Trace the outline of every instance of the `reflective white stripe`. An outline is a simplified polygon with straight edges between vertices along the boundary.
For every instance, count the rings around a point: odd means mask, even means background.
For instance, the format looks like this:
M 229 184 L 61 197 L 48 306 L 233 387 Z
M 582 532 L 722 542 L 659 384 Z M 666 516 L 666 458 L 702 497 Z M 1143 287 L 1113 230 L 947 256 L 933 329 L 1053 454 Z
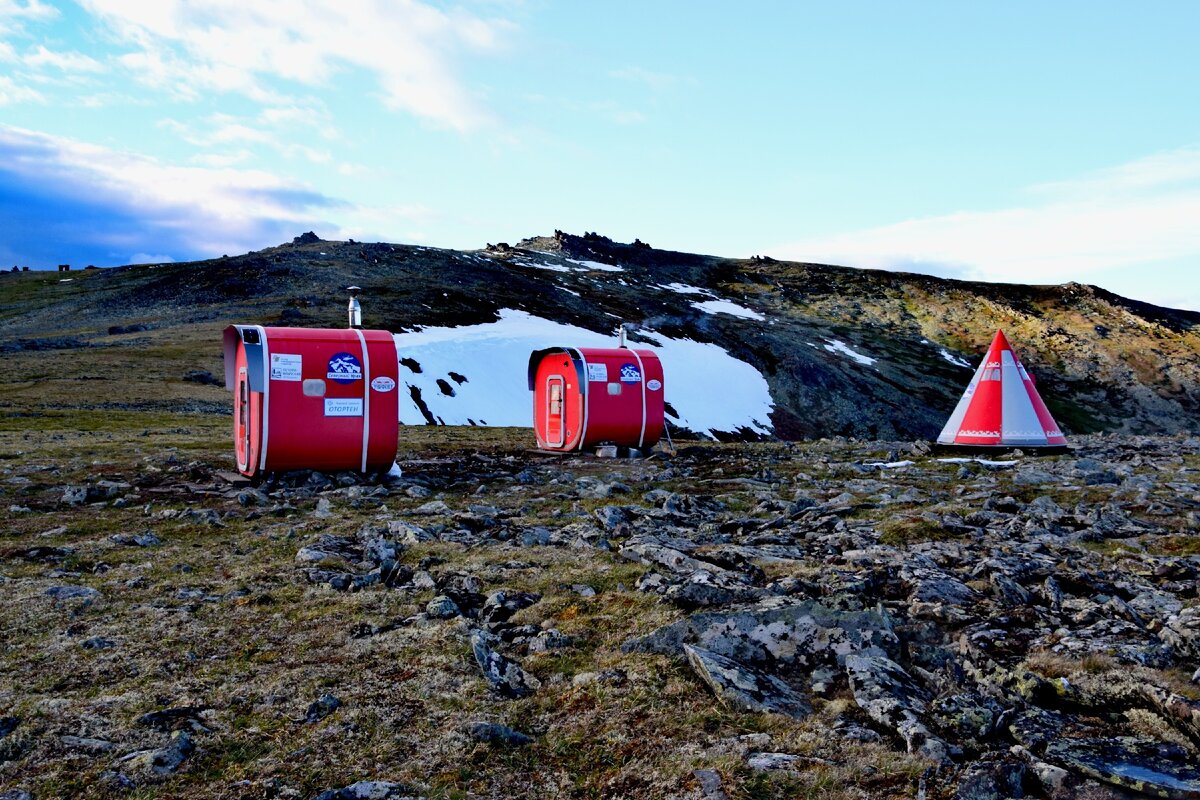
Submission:
M 261 424 L 262 436 L 259 469 L 264 472 L 266 469 L 269 435 L 270 376 L 269 363 L 269 347 L 264 326 L 252 326 L 259 332 L 262 345 L 262 371 L 264 392 L 263 397 L 262 420 Z
M 641 448 L 644 442 L 647 419 L 646 378 L 644 366 L 640 355 L 632 348 L 627 348 L 634 356 L 637 360 L 641 379 L 641 390 L 642 420 L 638 443 L 638 447 Z
M 1006 350 L 1002 352 L 1002 412 L 1001 431 L 1002 441 L 1007 444 L 1047 445 L 1046 435 L 1022 379 L 1022 370 L 1012 351 Z
M 985 358 L 976 371 L 972 379 L 944 427 L 937 440 L 939 444 L 953 444 L 956 436 L 960 435 L 959 429 L 965 417 L 975 390 L 982 378 L 984 371 L 990 367 Z
M 369 355 L 366 341 L 361 329 L 353 329 L 359 339 L 362 351 L 363 363 L 363 394 L 364 398 L 363 411 L 363 434 L 362 445 L 361 472 L 367 472 L 367 467 L 370 417 L 370 383 L 371 379 Z
M 590 376 L 586 358 L 582 351 L 576 351 L 578 354 L 583 367 L 584 385 L 581 386 L 582 419 L 581 428 L 579 435 L 579 448 L 581 449 L 586 436 L 588 420 L 588 407 L 590 403 Z

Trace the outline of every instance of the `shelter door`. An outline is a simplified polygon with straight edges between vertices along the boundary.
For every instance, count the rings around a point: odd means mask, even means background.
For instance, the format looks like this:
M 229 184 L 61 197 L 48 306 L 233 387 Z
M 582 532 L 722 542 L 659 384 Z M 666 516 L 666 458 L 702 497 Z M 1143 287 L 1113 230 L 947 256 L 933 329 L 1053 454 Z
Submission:
M 237 402 L 237 411 L 235 419 L 235 444 L 239 469 L 244 471 L 249 468 L 251 453 L 250 394 L 245 369 L 243 368 L 239 376 Z
M 547 383 L 547 408 L 546 445 L 559 448 L 564 442 L 564 378 L 559 375 L 549 376 Z

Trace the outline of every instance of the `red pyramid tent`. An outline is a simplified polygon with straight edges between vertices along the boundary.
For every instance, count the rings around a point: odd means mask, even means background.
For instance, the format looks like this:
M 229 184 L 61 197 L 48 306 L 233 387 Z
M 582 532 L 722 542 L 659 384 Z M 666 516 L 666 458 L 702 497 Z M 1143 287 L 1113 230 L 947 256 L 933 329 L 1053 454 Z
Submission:
M 937 440 L 938 444 L 974 447 L 1008 447 L 1061 448 L 1066 446 L 1066 440 L 1038 393 L 1031 377 L 1026 371 L 1002 331 L 998 331 L 984 359 Z

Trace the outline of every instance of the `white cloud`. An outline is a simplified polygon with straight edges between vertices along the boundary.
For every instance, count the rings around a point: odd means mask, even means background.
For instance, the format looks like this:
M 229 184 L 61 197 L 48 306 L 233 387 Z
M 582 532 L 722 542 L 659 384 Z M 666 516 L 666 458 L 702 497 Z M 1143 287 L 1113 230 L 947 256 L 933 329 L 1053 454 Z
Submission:
M 9 76 L 0 75 L 0 106 L 25 102 L 32 102 L 45 103 L 45 97 L 39 92 L 34 89 L 16 84 Z
M 60 15 L 58 9 L 39 0 L 26 0 L 22 2 L 18 0 L 0 0 L 0 33 L 19 30 L 23 21 L 47 21 Z
M 679 78 L 671 74 L 653 71 L 637 66 L 630 66 L 618 70 L 614 70 L 609 73 L 610 77 L 642 84 L 656 91 L 662 91 L 670 88 L 679 83 Z
M 329 212 L 347 206 L 300 184 L 257 170 L 215 169 L 168 165 L 147 157 L 12 127 L 0 126 L 0 173 L 13 192 L 25 187 L 52 187 L 63 209 L 83 204 L 137 223 L 110 230 L 95 230 L 93 239 L 117 251 L 152 253 L 171 245 L 188 254 L 238 253 L 279 242 L 280 231 L 301 231 L 318 225 L 329 234 L 337 229 L 322 218 Z
M 300 128 L 311 128 L 323 138 L 330 140 L 339 140 L 343 138 L 339 130 L 332 124 L 330 115 L 327 111 L 309 107 L 302 107 L 294 105 L 266 107 L 257 115 L 258 122 L 272 127 L 293 129 Z
M 891 269 L 906 269 L 983 280 L 1042 284 L 1084 280 L 1159 263 L 1200 257 L 1200 148 L 1186 148 L 1144 158 L 1071 181 L 1031 187 L 1030 194 L 1037 201 L 1021 207 L 984 211 L 968 211 L 911 220 L 880 227 L 789 243 L 773 250 L 782 257 Z
M 139 252 L 131 255 L 128 262 L 130 264 L 174 263 L 175 259 L 168 255 L 162 254 L 152 254 Z
M 408 111 L 445 127 L 466 131 L 485 122 L 489 115 L 455 75 L 454 62 L 463 53 L 494 53 L 511 27 L 507 22 L 480 18 L 463 11 L 444 11 L 416 0 L 307 0 L 300 2 L 261 0 L 82 0 L 84 6 L 136 50 L 121 57 L 124 64 L 150 86 L 165 89 L 182 98 L 193 98 L 208 90 L 240 93 L 262 103 L 286 104 L 266 79 L 282 80 L 312 87 L 334 85 L 340 72 L 359 68 L 374 75 L 386 106 Z
M 49 67 L 65 72 L 102 72 L 105 68 L 101 63 L 86 55 L 76 52 L 57 53 L 49 50 L 44 45 L 39 45 L 35 51 L 24 56 L 21 60 L 26 67 L 37 69 Z
M 214 168 L 227 168 L 248 162 L 254 158 L 254 154 L 246 149 L 235 150 L 235 151 L 219 153 L 206 153 L 195 156 L 190 159 L 191 163 Z
M 286 142 L 275 132 L 267 130 L 233 116 L 221 113 L 216 113 L 197 123 L 186 123 L 173 119 L 165 119 L 158 122 L 158 127 L 172 131 L 189 144 L 205 148 L 222 148 L 237 145 L 243 146 L 239 153 L 246 153 L 249 146 L 258 146 L 268 148 L 288 158 L 304 158 L 311 162 L 323 164 L 332 162 L 332 153 L 295 142 Z M 218 164 L 226 154 L 210 152 L 198 157 L 208 159 L 207 164 Z

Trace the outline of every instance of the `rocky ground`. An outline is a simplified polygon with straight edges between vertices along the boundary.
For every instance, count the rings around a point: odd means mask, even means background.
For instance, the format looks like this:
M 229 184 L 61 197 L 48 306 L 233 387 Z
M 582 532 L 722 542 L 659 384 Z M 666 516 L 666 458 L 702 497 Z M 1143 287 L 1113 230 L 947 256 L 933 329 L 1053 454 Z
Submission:
M 826 440 L 807 443 L 696 444 L 633 461 L 530 453 L 528 431 L 404 428 L 399 480 L 298 472 L 253 485 L 232 475 L 223 415 L 77 411 L 68 424 L 10 413 L 0 424 L 0 797 L 245 798 L 796 798 L 1200 797 L 1200 600 L 1200 438 L 1077 437 L 1070 455 L 950 461 L 908 444 Z

